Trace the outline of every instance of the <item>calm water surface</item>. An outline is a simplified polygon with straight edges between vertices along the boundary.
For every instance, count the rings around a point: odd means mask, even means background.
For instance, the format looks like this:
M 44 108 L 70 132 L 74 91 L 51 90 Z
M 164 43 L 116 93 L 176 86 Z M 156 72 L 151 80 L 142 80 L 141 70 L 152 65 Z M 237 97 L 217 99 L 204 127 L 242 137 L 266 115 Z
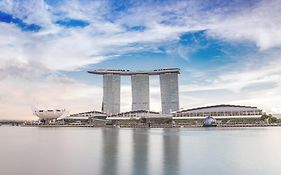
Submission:
M 0 126 L 0 175 L 97 175 L 101 174 L 108 175 L 128 175 L 132 174 L 139 175 L 160 175 L 164 174 L 169 175 L 184 175 L 188 174 L 193 175 L 209 174 L 218 175 L 281 175 L 281 128 L 243 128 L 221 129 L 217 128 L 185 129 L 122 129 L 100 128 L 42 128 L 12 127 Z

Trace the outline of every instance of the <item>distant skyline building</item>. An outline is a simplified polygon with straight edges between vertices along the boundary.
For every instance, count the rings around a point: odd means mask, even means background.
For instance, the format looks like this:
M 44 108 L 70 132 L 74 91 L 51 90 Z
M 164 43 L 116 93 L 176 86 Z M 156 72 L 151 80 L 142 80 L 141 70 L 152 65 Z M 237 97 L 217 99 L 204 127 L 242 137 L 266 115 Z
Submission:
M 162 114 L 168 114 L 179 109 L 179 101 L 178 78 L 178 74 L 180 73 L 180 69 L 176 68 L 168 68 L 166 69 L 158 69 L 151 71 L 141 71 L 119 70 L 100 70 L 88 71 L 88 73 L 94 74 L 103 75 L 103 94 L 102 111 L 108 114 L 115 114 L 120 113 L 120 76 L 131 76 L 132 100 L 132 111 L 143 110 L 150 111 L 150 104 L 149 95 L 150 91 L 149 84 L 149 76 L 155 75 L 159 75 L 160 79 L 161 98 Z

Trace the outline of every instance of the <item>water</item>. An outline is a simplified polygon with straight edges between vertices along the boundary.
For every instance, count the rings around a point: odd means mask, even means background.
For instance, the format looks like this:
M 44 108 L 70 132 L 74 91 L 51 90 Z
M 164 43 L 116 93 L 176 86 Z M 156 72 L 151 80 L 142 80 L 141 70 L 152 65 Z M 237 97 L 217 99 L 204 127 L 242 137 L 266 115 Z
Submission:
M 128 175 L 132 174 L 139 175 L 156 175 L 160 174 L 173 175 L 184 175 L 188 174 L 195 175 L 212 174 L 216 175 L 220 174 L 225 175 L 247 175 L 251 174 L 260 175 L 280 175 L 281 171 L 281 127 L 263 128 L 237 128 L 225 129 L 213 128 L 207 129 L 203 128 L 193 129 L 122 129 L 100 128 L 42 128 L 12 127 L 0 126 L 0 175 L 7 175 L 97 175 L 101 174 L 108 175 Z

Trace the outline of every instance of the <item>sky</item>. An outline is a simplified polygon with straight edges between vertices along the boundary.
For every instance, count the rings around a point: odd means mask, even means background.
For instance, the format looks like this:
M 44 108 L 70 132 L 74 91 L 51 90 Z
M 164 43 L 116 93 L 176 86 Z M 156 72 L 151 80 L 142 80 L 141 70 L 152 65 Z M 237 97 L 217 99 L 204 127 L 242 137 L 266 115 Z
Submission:
M 209 105 L 226 104 L 257 106 L 268 113 L 281 113 L 281 0 L 147 0 L 102 0 L 98 1 L 86 0 L 0 0 L 0 119 L 11 119 L 32 120 L 37 118 L 32 114 L 32 110 L 40 108 L 65 108 L 69 113 L 73 113 L 94 110 L 101 110 L 102 98 L 102 76 L 88 74 L 87 70 L 104 69 L 151 70 L 161 68 L 177 67 L 181 69 L 179 80 L 180 107 L 184 109 Z M 154 76 L 150 78 L 150 91 L 151 111 L 161 111 L 159 77 Z M 131 107 L 131 89 L 129 77 L 122 77 L 121 96 L 121 111 L 129 111 Z

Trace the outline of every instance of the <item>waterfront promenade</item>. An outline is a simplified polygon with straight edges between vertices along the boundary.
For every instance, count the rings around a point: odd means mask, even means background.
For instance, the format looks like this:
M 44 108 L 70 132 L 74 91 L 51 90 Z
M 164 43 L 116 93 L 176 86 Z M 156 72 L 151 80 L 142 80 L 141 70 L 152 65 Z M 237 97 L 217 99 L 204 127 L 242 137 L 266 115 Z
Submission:
M 99 126 L 87 124 L 73 125 L 62 125 L 50 124 L 48 125 L 22 125 L 20 126 L 27 127 L 96 127 L 115 128 L 200 128 L 204 126 L 202 125 L 171 125 L 167 124 L 159 125 L 109 125 Z M 221 128 L 220 127 L 226 128 L 239 127 L 280 127 L 281 125 L 281 123 L 274 123 L 270 124 L 219 124 L 215 127 Z

